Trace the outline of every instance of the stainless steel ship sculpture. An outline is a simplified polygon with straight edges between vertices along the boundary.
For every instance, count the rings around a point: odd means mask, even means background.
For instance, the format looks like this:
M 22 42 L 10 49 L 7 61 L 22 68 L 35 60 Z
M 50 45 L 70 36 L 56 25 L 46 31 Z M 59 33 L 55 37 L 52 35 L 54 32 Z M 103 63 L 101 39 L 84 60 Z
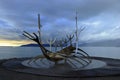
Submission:
M 41 52 L 42 50 L 42 55 L 39 55 L 35 57 L 30 59 L 28 63 L 28 64 L 32 62 L 37 62 L 35 61 L 40 60 L 42 63 L 42 59 L 46 59 L 51 62 L 54 62 L 54 65 L 59 64 L 61 64 L 61 63 L 58 63 L 62 61 L 62 63 L 63 64 L 67 64 L 65 63 L 72 65 L 72 67 L 78 69 L 78 68 L 82 68 L 90 64 L 91 63 L 91 59 L 88 57 L 90 57 L 86 52 L 79 48 L 78 47 L 78 38 L 79 40 L 78 35 L 79 35 L 77 24 L 77 15 L 76 18 L 76 30 L 74 34 L 72 35 L 66 35 L 66 37 L 65 38 L 60 40 L 56 40 L 52 41 L 53 43 L 50 44 L 50 48 L 51 46 L 51 44 L 53 44 L 55 48 L 59 46 L 60 48 L 61 46 L 61 50 L 57 51 L 56 49 L 53 53 L 52 49 L 51 51 L 51 47 L 49 51 L 46 47 L 43 46 L 41 36 L 41 29 L 40 31 L 41 27 L 40 20 L 40 15 L 38 15 L 38 26 L 39 30 L 38 33 L 33 33 L 31 34 L 25 31 L 24 31 L 23 35 L 31 40 L 32 40 L 38 44 L 40 48 Z M 76 43 L 74 47 L 72 43 L 73 43 L 74 38 L 76 41 Z M 81 65 L 81 67 L 76 66 L 78 65 Z M 83 28 L 79 31 L 81 32 L 83 29 Z

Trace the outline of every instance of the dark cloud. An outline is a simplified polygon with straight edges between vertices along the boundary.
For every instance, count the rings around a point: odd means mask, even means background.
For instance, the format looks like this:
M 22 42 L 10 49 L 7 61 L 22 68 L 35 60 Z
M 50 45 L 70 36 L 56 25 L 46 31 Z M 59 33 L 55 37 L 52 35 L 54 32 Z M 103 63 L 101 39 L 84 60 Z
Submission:
M 75 13 L 77 9 L 78 13 L 79 22 L 89 22 L 90 20 L 91 19 L 95 21 L 99 19 L 104 21 L 101 26 L 97 25 L 99 27 L 97 28 L 92 28 L 91 24 L 86 26 L 91 26 L 85 31 L 89 31 L 92 35 L 92 33 L 97 33 L 95 34 L 102 32 L 103 29 L 106 25 L 115 26 L 115 25 L 108 24 L 110 19 L 105 20 L 105 19 L 106 18 L 102 19 L 99 17 L 104 17 L 109 14 L 109 15 L 118 14 L 120 10 L 120 4 L 119 6 L 120 0 L 74 0 L 76 1 L 70 0 L 34 0 L 36 1 L 30 0 L 11 0 L 13 1 L 7 0 L 1 0 L 0 3 L 0 26 L 1 30 L 0 31 L 2 34 L 1 33 L 1 38 L 4 38 L 3 34 L 4 35 L 5 33 L 7 39 L 23 39 L 25 38 L 21 35 L 23 30 L 26 30 L 32 33 L 32 32 L 37 31 L 37 14 L 40 13 L 41 15 L 41 24 L 43 25 L 42 30 L 43 36 L 50 36 L 48 35 L 56 36 L 55 33 L 62 34 L 60 33 L 66 32 L 64 33 L 72 32 L 74 31 L 75 23 Z M 6 28 L 6 29 L 3 27 L 4 25 Z M 109 29 L 108 27 L 104 29 Z M 9 37 L 11 36 L 9 35 L 15 35 L 13 36 Z M 119 23 L 115 23 L 113 24 L 117 24 Z M 110 18 L 112 18 L 111 15 Z M 92 29 L 90 29 L 91 27 Z M 92 30 L 94 29 L 94 31 Z

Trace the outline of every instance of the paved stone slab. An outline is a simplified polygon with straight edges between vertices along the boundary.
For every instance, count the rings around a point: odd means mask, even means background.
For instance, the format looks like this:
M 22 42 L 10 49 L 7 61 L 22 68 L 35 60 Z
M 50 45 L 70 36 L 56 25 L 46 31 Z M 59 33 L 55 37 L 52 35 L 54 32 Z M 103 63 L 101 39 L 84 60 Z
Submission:
M 89 77 L 104 76 L 119 75 L 120 75 L 120 64 L 119 60 L 106 59 L 102 58 L 99 59 L 98 57 L 97 59 L 107 62 L 105 63 L 110 63 L 106 66 L 101 68 L 94 69 L 82 70 L 72 71 L 74 70 L 69 70 L 63 71 L 56 69 L 53 70 L 48 68 L 49 69 L 43 69 L 43 68 L 41 69 L 26 67 L 22 65 L 21 66 L 21 62 L 24 60 L 18 60 L 20 59 L 16 60 L 10 60 L 3 63 L 3 66 L 8 69 L 11 70 L 19 72 L 21 72 L 37 75 L 51 76 L 58 77 Z M 111 65 L 113 64 L 114 66 Z M 95 57 L 94 59 L 96 59 Z

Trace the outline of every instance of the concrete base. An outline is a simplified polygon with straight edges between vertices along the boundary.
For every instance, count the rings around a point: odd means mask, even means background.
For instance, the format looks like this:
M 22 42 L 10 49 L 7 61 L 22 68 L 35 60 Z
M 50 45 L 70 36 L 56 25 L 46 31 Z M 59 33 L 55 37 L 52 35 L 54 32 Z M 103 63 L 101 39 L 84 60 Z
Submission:
M 100 76 L 98 77 L 109 76 L 120 75 L 120 60 L 116 60 L 107 58 L 95 57 L 91 57 L 92 61 L 92 63 L 88 66 L 84 68 L 79 68 L 82 70 L 77 70 L 74 68 L 73 68 L 68 64 L 60 64 L 49 67 L 43 68 L 45 67 L 41 67 L 41 65 L 40 63 L 37 64 L 40 64 L 40 65 L 35 65 L 33 66 L 37 66 L 37 68 L 29 65 L 34 64 L 34 62 L 29 64 L 28 66 L 27 62 L 31 59 L 28 58 L 14 59 L 13 59 L 5 61 L 2 65 L 2 67 L 4 67 L 6 69 L 22 73 L 26 73 L 36 75 L 42 76 L 40 75 L 54 77 L 60 77 L 73 78 L 77 77 L 75 78 L 88 77 L 96 77 Z M 38 63 L 40 61 L 38 59 Z
M 66 69 L 64 70 L 84 70 L 91 69 L 100 68 L 106 66 L 106 63 L 102 61 L 98 60 L 92 60 L 92 62 L 88 65 L 84 67 L 82 67 L 82 64 L 78 63 L 80 64 L 72 62 L 76 65 L 75 66 L 71 64 L 68 62 L 66 63 L 62 62 L 56 65 L 52 62 L 49 61 L 45 59 L 41 60 L 43 61 L 38 60 L 34 62 L 35 61 L 32 61 L 29 63 L 30 60 L 26 60 L 22 62 L 22 65 L 33 68 L 39 68 L 43 69 L 41 68 L 46 69 L 53 69 L 53 68 L 62 70 Z

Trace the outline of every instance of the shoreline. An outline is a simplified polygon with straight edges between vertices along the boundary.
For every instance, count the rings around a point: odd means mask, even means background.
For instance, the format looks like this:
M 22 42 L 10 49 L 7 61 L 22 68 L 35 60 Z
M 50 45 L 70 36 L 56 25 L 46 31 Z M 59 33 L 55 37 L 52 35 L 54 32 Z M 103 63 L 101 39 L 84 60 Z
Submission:
M 17 60 L 30 59 L 26 57 L 27 58 L 16 58 L 4 59 L 0 60 L 0 80 L 80 80 L 78 79 L 85 80 L 99 80 L 97 79 L 104 80 L 119 80 L 120 79 L 120 75 L 107 76 L 101 77 L 87 77 L 81 78 L 83 77 L 79 78 L 61 78 L 63 77 L 59 78 L 61 77 L 55 77 L 45 76 L 41 76 L 25 73 L 17 72 L 8 70 L 3 67 L 2 64 L 7 61 L 13 60 Z M 105 60 L 103 61 L 107 62 L 107 65 L 115 66 L 119 66 L 120 68 L 120 64 L 118 64 L 120 61 L 120 59 L 105 58 L 101 57 L 92 57 L 90 58 L 101 60 Z M 18 79 L 16 79 L 17 76 Z

